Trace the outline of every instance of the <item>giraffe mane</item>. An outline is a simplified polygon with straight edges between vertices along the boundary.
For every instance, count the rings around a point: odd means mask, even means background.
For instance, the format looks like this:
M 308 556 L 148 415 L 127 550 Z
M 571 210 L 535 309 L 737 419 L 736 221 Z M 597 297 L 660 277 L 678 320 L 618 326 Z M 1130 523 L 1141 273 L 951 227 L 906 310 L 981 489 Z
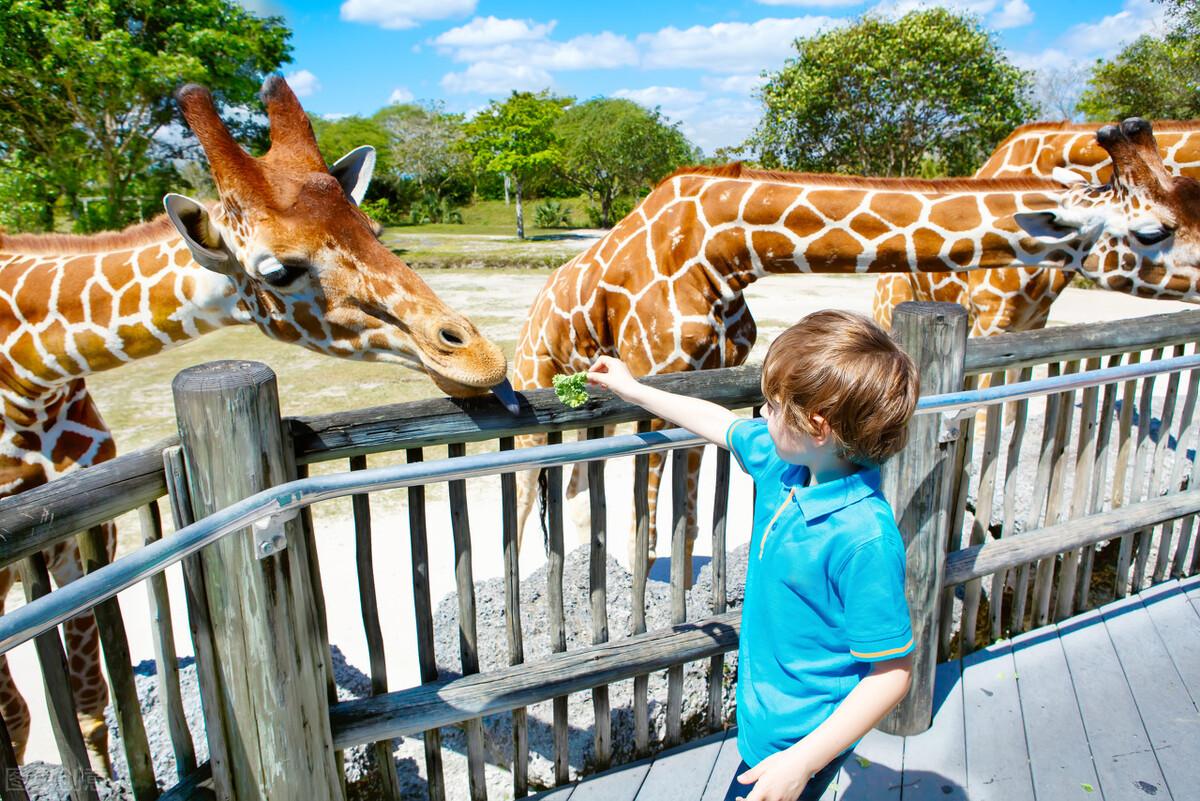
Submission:
M 690 176 L 756 180 L 845 188 L 879 189 L 894 191 L 941 192 L 968 191 L 1058 191 L 1064 186 L 1051 178 L 1021 177 L 990 179 L 959 178 L 925 179 L 902 177 L 868 177 L 836 174 L 775 171 L 747 168 L 741 161 L 723 165 L 695 166 L 680 168 L 659 183 L 660 187 L 677 177 Z
M 9 235 L 0 230 L 0 253 L 43 254 L 68 255 L 97 253 L 136 248 L 162 241 L 177 232 L 167 215 L 162 214 L 147 222 L 133 225 L 119 231 L 110 231 L 87 235 L 63 234 L 25 234 Z
M 997 145 L 994 152 L 1020 137 L 1032 131 L 1052 132 L 1056 131 L 1078 133 L 1093 132 L 1106 123 L 1101 122 L 1077 123 L 1065 120 L 1058 121 L 1036 121 L 1024 123 L 1016 128 Z M 1174 132 L 1183 131 L 1195 131 L 1200 130 L 1200 120 L 1179 120 L 1158 119 L 1150 121 L 1156 133 L 1167 130 Z

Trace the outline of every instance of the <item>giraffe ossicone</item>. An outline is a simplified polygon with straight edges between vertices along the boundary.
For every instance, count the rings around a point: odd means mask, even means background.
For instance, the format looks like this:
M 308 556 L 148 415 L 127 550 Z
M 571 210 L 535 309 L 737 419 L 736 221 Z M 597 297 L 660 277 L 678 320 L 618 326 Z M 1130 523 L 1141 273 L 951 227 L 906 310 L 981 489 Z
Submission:
M 519 340 L 513 366 L 517 388 L 548 387 L 554 374 L 584 370 L 599 354 L 620 357 L 638 375 L 732 366 L 745 361 L 757 332 L 741 290 L 769 273 L 945 273 L 1048 263 L 1105 280 L 1196 299 L 1200 260 L 1200 184 L 1190 178 L 1173 178 L 1164 171 L 1148 127 L 1132 122 L 1107 132 L 1099 143 L 1111 156 L 1119 178 L 1106 186 L 1060 183 L 1049 178 L 913 180 L 766 172 L 741 167 L 686 168 L 667 178 L 605 237 L 553 273 L 534 301 Z M 533 474 L 522 479 L 518 520 L 522 528 L 533 503 Z M 687 556 L 696 534 L 695 496 L 688 493 Z M 663 457 L 652 455 L 650 498 L 654 510 Z M 583 471 L 575 470 L 567 493 L 579 495 L 587 480 Z M 689 458 L 689 484 L 694 487 L 698 453 Z M 651 551 L 656 539 L 652 510 Z
M 462 315 L 445 305 L 417 274 L 378 240 L 374 223 L 358 208 L 372 175 L 375 158 L 372 148 L 357 148 L 327 169 L 304 111 L 283 78 L 271 76 L 261 91 L 270 121 L 270 150 L 257 159 L 229 135 L 206 88 L 189 84 L 177 93 L 178 104 L 209 160 L 219 198 L 208 204 L 175 194 L 165 198 L 165 216 L 124 231 L 88 236 L 0 235 L 0 496 L 11 495 L 115 456 L 114 442 L 83 382 L 87 375 L 148 356 L 228 325 L 251 324 L 276 339 L 337 357 L 387 362 L 422 370 L 446 394 L 467 397 L 495 391 L 513 402 L 504 353 Z M 104 710 L 108 700 L 93 617 L 85 614 L 64 624 L 72 690 L 94 767 L 109 774 Z M 0 706 L 18 757 L 22 759 L 30 727 L 29 710 L 14 684 L 6 661 L 0 656 Z M 75 542 L 69 539 L 49 549 L 47 562 L 59 586 L 83 574 Z M 0 607 L 16 576 L 8 566 L 0 571 Z M 105 526 L 109 558 L 115 548 L 116 529 Z

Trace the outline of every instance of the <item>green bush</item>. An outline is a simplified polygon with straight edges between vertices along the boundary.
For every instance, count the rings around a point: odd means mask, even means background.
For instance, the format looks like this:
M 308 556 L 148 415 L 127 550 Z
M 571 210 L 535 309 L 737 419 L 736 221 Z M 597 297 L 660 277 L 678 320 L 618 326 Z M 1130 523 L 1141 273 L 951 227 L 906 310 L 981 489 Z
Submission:
M 455 224 L 463 224 L 463 219 L 462 213 L 453 207 L 449 199 L 444 197 L 440 197 L 433 193 L 427 192 L 417 201 L 413 205 L 410 215 L 410 222 L 414 225 L 450 223 Z
M 573 226 L 570 207 L 554 199 L 550 199 L 537 206 L 535 210 L 535 226 L 542 228 L 568 228 Z
M 400 211 L 392 205 L 388 198 L 382 197 L 374 200 L 365 200 L 360 206 L 361 210 L 370 218 L 383 225 L 395 225 L 402 222 Z
M 616 198 L 613 202 L 611 210 L 611 221 L 613 226 L 633 211 L 639 199 L 625 196 Z M 604 228 L 600 206 L 589 205 L 586 210 L 590 228 Z

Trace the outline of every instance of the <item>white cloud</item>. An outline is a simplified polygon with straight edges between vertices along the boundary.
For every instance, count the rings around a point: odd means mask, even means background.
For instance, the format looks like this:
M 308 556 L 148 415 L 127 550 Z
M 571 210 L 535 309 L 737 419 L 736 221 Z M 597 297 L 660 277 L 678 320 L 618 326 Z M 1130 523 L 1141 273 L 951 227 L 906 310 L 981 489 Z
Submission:
M 474 18 L 466 25 L 451 29 L 436 37 L 432 42 L 437 45 L 450 48 L 482 48 L 525 41 L 546 39 L 556 25 L 556 20 L 542 25 L 531 20 L 499 19 L 493 16 Z
M 406 103 L 413 101 L 414 97 L 413 93 L 405 87 L 397 87 L 390 93 L 387 104 Z
M 668 27 L 652 33 L 638 35 L 637 41 L 644 51 L 643 66 L 654 68 L 693 68 L 724 73 L 739 73 L 756 72 L 765 68 L 778 68 L 786 58 L 793 54 L 792 43 L 797 38 L 810 36 L 822 29 L 831 28 L 848 22 L 824 16 L 803 16 L 789 19 L 768 18 L 752 23 L 718 23 L 711 26 L 695 26 L 685 29 Z
M 415 27 L 424 21 L 442 19 L 470 14 L 475 10 L 477 0 L 345 0 L 340 7 L 341 20 L 376 25 L 386 29 L 403 29 Z
M 320 91 L 321 87 L 320 81 L 314 74 L 307 70 L 299 70 L 286 76 L 286 81 L 298 98 L 308 97 Z
M 1035 16 L 1025 0 L 1007 0 L 1000 9 L 989 18 L 990 25 L 997 29 L 1003 29 L 1021 27 L 1030 24 Z
M 651 86 L 640 89 L 621 89 L 614 92 L 612 96 L 629 99 L 648 108 L 661 107 L 668 117 L 680 117 L 682 112 L 691 110 L 707 98 L 706 92 L 679 87 L 665 86 Z
M 765 83 L 767 78 L 760 74 L 750 74 L 746 75 L 733 75 L 724 77 L 702 76 L 700 84 L 711 91 L 747 96 L 751 94 Z
M 471 37 L 453 37 L 464 41 L 463 45 L 447 47 L 441 36 L 436 41 L 442 48 L 442 52 L 459 62 L 504 64 L 512 66 L 526 66 L 549 70 L 603 69 L 635 65 L 638 60 L 637 50 L 627 38 L 606 31 L 596 34 L 585 34 L 560 42 L 545 38 L 552 25 L 509 29 L 511 35 L 528 32 L 529 38 L 523 41 L 500 42 L 483 46 L 483 36 L 471 42 Z M 533 37 L 540 33 L 540 38 Z
M 509 64 L 486 62 L 478 62 L 469 65 L 465 71 L 448 73 L 441 80 L 442 88 L 451 93 L 477 93 L 495 95 L 504 94 L 510 91 L 536 91 L 553 86 L 553 78 L 546 70 L 526 64 Z
M 350 115 L 346 113 L 334 112 L 322 114 L 321 119 L 333 122 L 349 117 Z
M 1164 29 L 1165 6 L 1144 0 L 1126 0 L 1120 12 L 1107 16 L 1096 22 L 1081 23 L 1070 28 L 1058 41 L 1071 52 L 1080 56 L 1099 57 L 1109 56 L 1117 52 L 1126 44 L 1144 34 L 1160 32 Z

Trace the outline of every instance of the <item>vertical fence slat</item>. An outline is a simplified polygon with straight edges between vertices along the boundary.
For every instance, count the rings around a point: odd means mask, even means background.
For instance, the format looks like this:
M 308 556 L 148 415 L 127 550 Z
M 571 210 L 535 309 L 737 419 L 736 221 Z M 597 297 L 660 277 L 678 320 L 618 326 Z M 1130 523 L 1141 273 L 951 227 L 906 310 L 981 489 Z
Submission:
M 1150 435 L 1153 418 L 1153 396 L 1154 376 L 1146 376 L 1141 382 L 1138 404 L 1138 425 L 1137 442 L 1133 452 L 1134 459 L 1131 484 L 1128 497 L 1131 502 L 1137 502 L 1143 499 L 1145 484 L 1147 462 L 1151 456 L 1153 445 Z M 1118 597 L 1125 597 L 1132 582 L 1134 592 L 1140 585 L 1140 577 L 1130 574 L 1134 572 L 1135 545 L 1139 542 L 1137 532 L 1131 532 L 1121 538 L 1117 572 Z M 1163 348 L 1157 348 L 1152 351 L 1151 361 L 1156 361 L 1162 358 Z
M 1151 499 L 1158 496 L 1164 490 L 1159 486 L 1168 444 L 1171 438 L 1181 373 L 1176 372 L 1169 375 L 1162 413 L 1159 424 L 1157 441 L 1153 447 L 1153 455 L 1147 485 L 1146 498 Z M 1135 571 L 1136 589 L 1141 589 L 1147 567 L 1153 541 L 1153 527 L 1141 530 L 1138 534 L 1138 544 L 1136 561 L 1137 567 Z M 1182 356 L 1185 348 L 1181 345 L 1174 349 L 1172 356 Z M 1158 582 L 1161 578 L 1152 578 L 1152 582 Z
M 1112 445 L 1117 383 L 1109 383 L 1104 386 L 1098 421 L 1097 444 L 1092 474 L 1093 478 L 1090 503 L 1086 513 L 1093 514 L 1101 512 L 1104 506 L 1110 456 L 1114 450 Z M 1091 586 L 1096 545 L 1088 545 L 1082 550 L 1080 580 L 1077 591 L 1076 606 L 1079 611 L 1091 609 Z M 1124 354 L 1117 354 L 1109 357 L 1105 367 L 1112 368 L 1120 365 Z
M 976 416 L 972 414 L 958 421 L 959 432 L 954 456 L 953 487 L 951 494 L 950 526 L 946 546 L 948 553 L 963 548 L 963 532 L 970 488 L 973 458 Z M 957 588 L 945 587 L 939 607 L 946 612 L 939 616 L 938 649 L 938 660 L 943 661 L 950 658 L 950 647 L 953 634 L 953 611 Z M 969 375 L 964 377 L 962 390 L 975 390 L 979 385 L 979 376 Z
M 712 532 L 712 559 L 711 564 L 712 586 L 711 613 L 716 616 L 725 613 L 727 605 L 726 539 L 731 461 L 729 450 L 717 448 L 717 457 Z M 717 731 L 723 728 L 724 684 L 724 655 L 717 655 L 710 658 L 708 724 L 710 730 Z
M 1118 443 L 1112 483 L 1112 508 L 1116 509 L 1124 505 L 1127 495 L 1128 475 L 1136 445 L 1132 432 L 1133 411 L 1136 400 L 1137 380 L 1130 380 L 1125 382 L 1122 388 L 1122 398 L 1118 429 Z M 1118 542 L 1118 560 L 1115 574 L 1112 594 L 1115 599 L 1125 595 L 1125 583 L 1122 578 L 1128 571 L 1131 542 L 1128 537 L 1122 537 Z M 1129 357 L 1129 365 L 1138 364 L 1141 360 L 1141 352 L 1132 352 Z
M 449 496 L 455 556 L 455 569 L 459 619 L 459 641 L 463 676 L 479 673 L 477 634 L 476 601 L 474 591 L 470 528 L 465 480 L 449 481 Z M 466 721 L 470 794 L 472 801 L 487 801 L 482 721 L 479 717 Z M 463 443 L 450 443 L 448 447 L 448 458 L 464 457 L 466 450 Z
M 372 695 L 379 695 L 388 692 L 386 660 L 383 638 L 379 617 L 373 558 L 373 531 L 369 494 L 352 495 L 352 509 L 354 524 L 356 552 L 355 552 L 360 608 L 368 651 Z M 384 798 L 396 801 L 400 799 L 399 781 L 394 761 L 392 740 L 385 740 L 372 744 L 381 783 L 381 792 Z M 349 464 L 351 472 L 364 470 L 368 467 L 366 455 L 350 457 Z
M 0 716 L 0 782 L 2 782 L 2 794 L 4 801 L 30 801 L 30 797 L 18 764 L 16 755 L 9 732 L 2 716 Z
M 1189 378 L 1188 399 L 1184 416 L 1186 422 L 1185 430 L 1177 444 L 1176 458 L 1179 463 L 1186 462 L 1190 442 L 1193 456 L 1187 476 L 1181 480 L 1173 482 L 1175 487 L 1180 488 L 1184 486 L 1191 488 L 1195 487 L 1197 454 L 1200 444 L 1197 439 L 1200 434 L 1194 418 L 1195 399 L 1193 397 L 1193 389 L 1200 378 L 1200 370 L 1193 370 Z M 1186 557 L 1192 543 L 1195 520 L 1194 516 L 1189 516 L 1180 521 L 1180 533 L 1171 567 L 1171 578 L 1184 577 L 1187 566 Z M 1193 353 L 1200 352 L 1200 342 L 1194 344 Z
M 671 472 L 672 478 L 673 524 L 672 528 L 670 584 L 671 588 L 671 616 L 673 625 L 683 624 L 687 619 L 685 585 L 691 566 L 685 558 L 685 542 L 687 534 L 687 480 L 688 450 L 677 449 L 672 452 Z M 671 665 L 667 672 L 668 694 L 665 746 L 669 748 L 680 744 L 682 735 L 683 664 Z
M 1013 422 L 1013 429 L 1007 450 L 1003 496 L 1003 517 L 1001 537 L 1009 537 L 1015 535 L 1016 515 L 1017 470 L 1027 425 L 1029 401 L 1025 399 L 1010 405 Z M 992 581 L 992 640 L 999 639 L 1003 634 L 1003 591 L 1012 572 L 1001 570 L 994 575 Z M 1011 617 L 1014 630 L 1019 630 L 1020 622 L 1024 609 L 1024 596 L 1014 594 L 1014 609 Z M 1017 382 L 1030 381 L 1033 369 L 1027 367 L 1019 371 Z
M 500 475 L 502 502 L 502 532 L 504 575 L 505 621 L 510 665 L 516 665 L 525 662 L 520 610 L 520 570 L 518 548 L 516 474 L 509 472 Z M 527 710 L 523 707 L 512 711 L 514 797 L 519 798 L 528 796 L 528 739 Z M 501 451 L 512 450 L 514 446 L 514 437 L 501 437 L 499 446 Z
M 1030 507 L 1029 529 L 1036 529 L 1044 518 L 1043 514 L 1049 502 L 1049 491 L 1055 441 L 1062 395 L 1046 395 L 1045 400 L 1042 437 L 1038 455 L 1037 470 L 1034 486 L 1034 497 Z M 1043 576 L 1046 559 L 1039 563 L 1022 565 L 1018 570 L 1017 581 L 1017 602 L 1014 611 L 1014 632 L 1023 631 L 1027 604 L 1030 574 L 1036 567 L 1037 573 L 1034 583 L 1032 612 L 1031 616 L 1036 624 L 1038 591 L 1045 582 Z M 1047 365 L 1048 378 L 1061 375 L 1061 365 L 1053 362 Z M 1016 617 L 1019 609 L 1020 617 Z
M 634 457 L 634 495 L 635 535 L 632 565 L 631 616 L 631 635 L 646 633 L 645 604 L 649 552 L 649 510 L 648 493 L 650 458 L 649 454 L 642 454 Z M 635 753 L 638 758 L 649 756 L 648 673 L 634 677 L 633 686 L 633 700 Z M 651 421 L 640 421 L 637 425 L 637 432 L 645 433 L 651 430 Z
M 122 737 L 123 750 L 127 761 L 130 785 L 137 801 L 157 798 L 159 794 L 151 761 L 149 746 L 132 668 L 128 639 L 118 601 L 115 597 L 97 604 L 92 610 L 101 644 L 103 657 L 112 692 L 112 702 Z M 90 573 L 109 563 L 105 530 L 105 525 L 87 529 L 76 537 L 84 573 Z
M 178 779 L 184 779 L 197 768 L 194 745 L 187 723 L 182 697 L 166 573 L 158 573 L 147 580 L 151 612 L 154 629 L 152 640 L 155 655 L 158 693 L 174 755 Z M 158 502 L 154 501 L 138 510 L 144 543 L 149 544 L 162 538 L 162 526 Z
M 987 407 L 983 451 L 975 512 L 969 543 L 970 547 L 986 542 L 992 519 L 1003 408 L 1000 404 Z M 960 632 L 960 653 L 964 655 L 974 652 L 976 625 L 982 589 L 982 578 L 968 582 L 964 589 L 963 611 Z M 990 385 L 994 387 L 1002 385 L 1006 375 L 1001 371 L 992 374 Z M 1000 599 L 994 597 L 993 602 L 998 603 Z
M 603 461 L 595 461 L 587 463 L 591 528 L 589 585 L 590 589 L 590 603 L 593 633 L 592 644 L 601 644 L 607 642 L 609 637 L 607 615 L 607 585 L 606 506 Z M 594 738 L 595 763 L 598 770 L 606 769 L 611 763 L 612 732 L 608 686 L 593 687 L 592 694 L 595 719 Z M 603 438 L 605 429 L 601 426 L 589 428 L 586 435 L 590 439 Z
M 78 791 L 84 801 L 100 801 L 82 734 L 80 730 L 68 674 L 67 661 L 57 627 L 35 637 L 35 646 L 42 672 L 51 727 L 63 767 L 72 781 L 72 789 Z M 21 579 L 27 603 L 51 592 L 50 578 L 44 554 L 38 551 L 20 562 Z
M 422 684 L 436 681 L 438 674 L 436 662 L 429 565 L 425 494 L 424 484 L 407 488 L 407 500 L 416 639 L 419 668 Z M 445 801 L 445 786 L 442 763 L 440 729 L 423 731 L 423 747 L 426 765 L 428 801 Z M 406 464 L 423 462 L 423 451 L 419 448 L 406 449 Z
M 218 712 L 215 646 L 211 619 L 209 614 L 203 563 L 198 553 L 182 559 L 186 606 L 188 610 L 189 630 L 192 637 L 198 687 L 200 694 L 213 783 L 217 799 L 233 799 L 233 791 L 228 748 Z M 173 447 L 164 451 L 163 457 L 173 521 L 176 531 L 195 521 L 189 494 L 186 471 L 181 448 Z
M 1189 374 L 1188 389 L 1175 433 L 1174 457 L 1169 476 L 1161 492 L 1167 494 L 1179 493 L 1184 477 L 1184 464 L 1186 460 L 1186 442 L 1190 441 L 1194 426 L 1197 381 L 1200 377 L 1200 371 L 1193 370 Z M 1157 555 L 1151 581 L 1156 584 L 1164 580 L 1171 562 L 1171 548 L 1174 537 L 1176 521 L 1168 521 L 1160 526 L 1156 544 Z M 1170 443 L 1172 426 L 1163 433 L 1160 427 L 1160 449 L 1164 457 Z M 1173 374 L 1168 389 L 1169 399 L 1178 390 L 1181 374 Z M 1174 356 L 1184 356 L 1184 346 L 1175 348 Z M 1164 429 L 1167 415 L 1164 410 Z M 1151 537 L 1153 532 L 1148 531 L 1146 536 Z
M 565 616 L 563 595 L 564 549 L 563 467 L 546 468 L 545 476 L 547 489 L 546 502 L 548 549 L 547 582 L 548 621 L 550 648 L 553 653 L 566 652 Z M 559 696 L 553 699 L 553 726 L 555 779 L 556 787 L 570 782 L 569 763 L 569 747 L 568 696 Z M 551 445 L 561 444 L 563 435 L 559 432 L 549 432 L 547 442 Z
M 1070 519 L 1087 514 L 1096 452 L 1096 421 L 1099 386 L 1083 389 L 1079 422 L 1079 436 L 1077 444 L 1072 492 L 1067 514 Z M 1074 549 L 1064 554 L 1055 606 L 1055 620 L 1062 620 L 1074 613 L 1082 549 Z M 1087 360 L 1085 371 L 1100 369 L 1100 360 L 1096 358 Z

